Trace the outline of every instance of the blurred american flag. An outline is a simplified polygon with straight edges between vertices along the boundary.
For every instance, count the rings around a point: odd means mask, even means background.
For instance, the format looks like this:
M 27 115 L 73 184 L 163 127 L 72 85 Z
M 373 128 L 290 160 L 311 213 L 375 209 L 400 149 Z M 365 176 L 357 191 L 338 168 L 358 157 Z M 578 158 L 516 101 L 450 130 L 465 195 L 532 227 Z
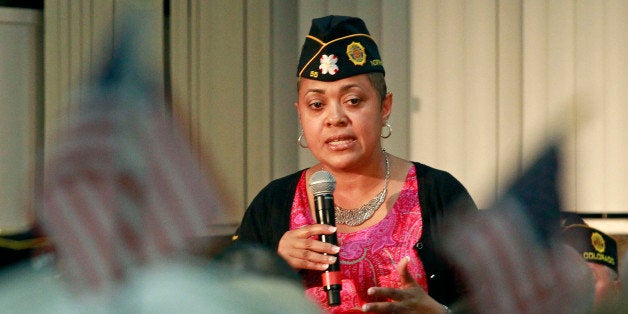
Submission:
M 63 274 L 78 291 L 85 288 L 92 290 L 109 289 L 126 277 L 133 268 L 174 255 L 186 249 L 191 240 L 211 234 L 210 225 L 224 223 L 226 217 L 216 190 L 205 177 L 187 142 L 177 131 L 176 125 L 168 114 L 162 91 L 150 75 L 151 69 L 142 68 L 151 63 L 142 61 L 142 48 L 137 40 L 139 29 L 130 28 L 116 45 L 111 58 L 90 91 L 86 101 L 80 104 L 80 110 L 62 133 L 63 137 L 46 167 L 41 216 L 42 225 L 52 240 Z
M 446 237 L 445 246 L 447 253 L 465 277 L 469 292 L 464 311 L 477 313 L 590 313 L 593 298 L 592 283 L 588 268 L 580 256 L 558 242 L 556 236 L 559 229 L 560 199 L 558 187 L 559 161 L 558 144 L 550 144 L 540 155 L 537 161 L 516 180 L 507 191 L 490 209 L 470 214 L 453 223 Z

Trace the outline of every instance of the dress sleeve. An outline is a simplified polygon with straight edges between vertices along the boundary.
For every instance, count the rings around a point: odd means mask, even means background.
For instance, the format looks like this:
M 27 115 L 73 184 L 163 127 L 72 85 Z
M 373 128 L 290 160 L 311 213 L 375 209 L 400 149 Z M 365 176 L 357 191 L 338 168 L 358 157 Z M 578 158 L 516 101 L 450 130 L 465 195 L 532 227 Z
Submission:
M 277 249 L 279 241 L 285 232 L 289 231 L 290 213 L 298 181 L 301 176 L 302 171 L 290 175 L 273 181 L 261 190 L 248 207 L 244 215 L 240 224 L 233 237 L 234 241 L 258 243 L 275 250 Z
M 439 302 L 450 306 L 459 301 L 466 290 L 459 274 L 445 259 L 440 241 L 447 223 L 455 216 L 463 214 L 464 212 L 477 210 L 477 206 L 464 186 L 454 177 L 450 173 L 421 164 L 415 163 L 417 173 L 419 201 L 422 209 L 423 231 L 422 237 L 414 247 L 424 265 L 428 281 L 428 293 Z
M 237 230 L 233 238 L 234 241 L 249 242 L 264 244 L 266 236 L 265 234 L 270 231 L 262 226 L 268 226 L 268 222 L 266 219 L 268 216 L 267 212 L 271 209 L 270 208 L 267 198 L 272 194 L 268 192 L 269 186 L 266 186 L 254 199 L 248 206 Z

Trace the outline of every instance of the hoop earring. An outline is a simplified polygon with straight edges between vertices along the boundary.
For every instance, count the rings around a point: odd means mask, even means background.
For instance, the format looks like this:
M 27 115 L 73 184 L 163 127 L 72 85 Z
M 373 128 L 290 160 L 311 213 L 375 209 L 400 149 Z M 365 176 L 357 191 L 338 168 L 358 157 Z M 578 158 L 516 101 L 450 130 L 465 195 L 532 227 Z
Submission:
M 382 133 L 380 137 L 385 139 L 390 137 L 392 133 L 392 129 L 390 124 L 387 122 L 386 121 L 385 127 L 386 127 L 388 131 L 387 134 Z
M 300 134 L 297 141 L 299 146 L 302 148 L 308 148 L 307 143 L 306 141 L 304 145 L 303 142 L 304 138 L 305 139 L 303 131 L 300 131 Z

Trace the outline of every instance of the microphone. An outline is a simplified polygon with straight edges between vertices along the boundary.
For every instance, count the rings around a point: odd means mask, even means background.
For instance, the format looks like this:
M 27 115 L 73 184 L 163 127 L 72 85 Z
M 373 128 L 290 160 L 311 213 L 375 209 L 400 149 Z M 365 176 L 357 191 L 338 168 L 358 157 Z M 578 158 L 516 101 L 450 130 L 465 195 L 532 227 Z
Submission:
M 336 183 L 334 177 L 328 172 L 323 170 L 315 173 L 311 176 L 309 184 L 314 196 L 314 203 L 317 223 L 335 226 L 335 219 L 333 194 Z M 331 265 L 322 273 L 322 282 L 328 297 L 328 305 L 333 306 L 338 306 L 341 302 L 340 293 L 342 276 L 340 270 L 340 261 L 338 257 L 335 263 Z M 325 234 L 319 235 L 319 240 L 326 243 L 337 245 L 337 237 L 335 233 L 329 235 Z

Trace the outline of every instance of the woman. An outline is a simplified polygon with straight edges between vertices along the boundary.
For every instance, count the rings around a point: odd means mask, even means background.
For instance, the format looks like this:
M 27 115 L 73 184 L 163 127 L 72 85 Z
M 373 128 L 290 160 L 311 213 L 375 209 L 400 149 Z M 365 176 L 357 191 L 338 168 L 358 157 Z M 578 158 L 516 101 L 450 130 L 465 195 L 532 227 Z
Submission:
M 295 104 L 303 132 L 298 144 L 309 149 L 319 163 L 309 168 L 272 182 L 262 190 L 250 205 L 234 238 L 240 241 L 253 241 L 273 247 L 282 258 L 302 275 L 308 295 L 328 312 L 344 312 L 349 311 L 442 313 L 461 296 L 462 288 L 453 272 L 439 256 L 438 236 L 447 217 L 459 211 L 477 209 L 465 188 L 451 174 L 391 155 L 382 149 L 381 140 L 393 133 L 388 122 L 394 98 L 386 90 L 383 67 L 376 44 L 361 19 L 341 16 L 328 16 L 312 20 L 312 26 L 303 46 L 298 67 L 298 100 Z M 307 183 L 312 174 L 325 169 L 335 177 L 336 187 L 333 194 L 336 208 L 336 227 L 315 223 L 313 197 Z M 321 272 L 334 263 L 337 252 L 341 263 L 342 280 L 341 305 L 333 307 L 327 306 L 327 296 L 322 287 Z M 339 247 L 318 240 L 318 235 L 338 232 Z

